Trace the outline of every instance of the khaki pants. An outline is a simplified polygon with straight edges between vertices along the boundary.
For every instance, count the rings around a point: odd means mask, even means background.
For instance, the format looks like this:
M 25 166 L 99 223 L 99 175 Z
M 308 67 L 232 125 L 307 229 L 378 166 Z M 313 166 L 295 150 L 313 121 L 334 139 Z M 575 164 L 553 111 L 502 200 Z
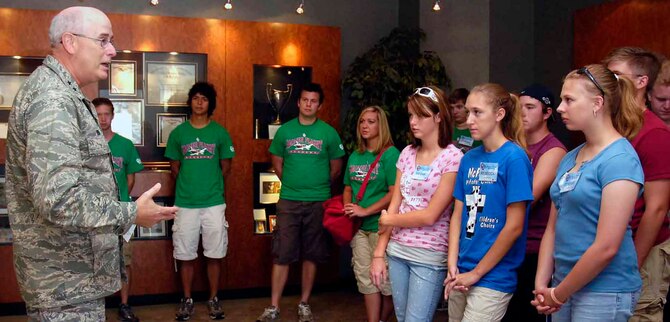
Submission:
M 649 321 L 663 321 L 663 309 L 668 291 L 670 280 L 670 239 L 650 249 L 649 254 L 641 268 L 640 273 L 643 283 L 641 294 L 634 313 L 628 322 Z
M 448 312 L 450 322 L 487 322 L 500 321 L 504 316 L 513 294 L 498 291 L 483 287 L 471 287 L 469 291 L 463 292 L 452 290 L 449 295 Z

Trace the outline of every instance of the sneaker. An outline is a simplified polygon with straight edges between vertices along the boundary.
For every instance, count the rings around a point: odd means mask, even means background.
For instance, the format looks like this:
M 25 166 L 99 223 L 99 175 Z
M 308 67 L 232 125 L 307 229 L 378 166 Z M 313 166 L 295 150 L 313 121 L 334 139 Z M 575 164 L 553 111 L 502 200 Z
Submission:
M 263 314 L 260 315 L 256 320 L 256 322 L 271 322 L 280 321 L 279 316 L 279 311 L 277 307 L 273 306 L 268 306 L 270 307 L 265 308 Z
M 182 298 L 175 318 L 178 321 L 185 321 L 189 320 L 194 313 L 194 306 L 193 299 L 191 298 Z
M 298 306 L 298 322 L 311 322 L 315 320 L 311 311 L 311 307 L 307 303 L 301 302 Z
M 121 304 L 118 312 L 119 320 L 125 322 L 139 322 L 139 318 L 136 317 L 132 311 L 131 307 L 129 305 L 125 304 Z
M 225 315 L 220 303 L 219 299 L 215 295 L 215 297 L 207 302 L 207 305 L 209 313 L 209 317 L 214 320 L 218 320 L 226 318 L 225 317 Z

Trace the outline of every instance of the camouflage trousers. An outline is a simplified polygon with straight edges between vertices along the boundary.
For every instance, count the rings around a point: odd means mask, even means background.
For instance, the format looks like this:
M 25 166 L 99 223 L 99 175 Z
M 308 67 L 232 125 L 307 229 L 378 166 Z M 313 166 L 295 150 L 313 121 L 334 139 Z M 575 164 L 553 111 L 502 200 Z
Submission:
M 28 307 L 27 310 L 29 321 L 34 322 L 49 322 L 53 321 L 64 322 L 76 322 L 80 321 L 87 322 L 92 322 L 105 321 L 105 303 L 104 298 L 73 305 L 69 305 L 60 307 L 43 309 L 36 309 Z

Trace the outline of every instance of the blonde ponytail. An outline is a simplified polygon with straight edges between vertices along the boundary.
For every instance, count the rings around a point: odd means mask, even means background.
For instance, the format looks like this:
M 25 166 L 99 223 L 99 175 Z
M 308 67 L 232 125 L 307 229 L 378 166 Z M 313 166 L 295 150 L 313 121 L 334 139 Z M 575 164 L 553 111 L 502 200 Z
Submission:
M 479 93 L 483 95 L 494 110 L 502 107 L 505 111 L 505 116 L 501 122 L 501 129 L 504 136 L 509 140 L 514 142 L 523 148 L 528 154 L 526 141 L 522 121 L 520 99 L 515 95 L 508 92 L 505 88 L 498 84 L 492 83 L 487 83 L 475 86 L 472 90 L 470 94 Z
M 594 95 L 603 96 L 605 112 L 608 112 L 614 129 L 629 140 L 633 139 L 639 131 L 642 125 L 643 119 L 642 110 L 635 99 L 635 88 L 632 82 L 625 77 L 620 77 L 616 75 L 605 66 L 601 64 L 592 64 L 571 72 L 564 79 L 586 79 L 586 89 Z M 587 71 L 592 75 L 593 80 L 589 79 Z
M 621 98 L 617 108 L 612 108 L 612 123 L 615 129 L 623 136 L 630 140 L 631 140 L 638 134 L 643 122 L 643 115 L 635 97 L 636 93 L 636 89 L 631 81 L 625 77 L 618 77 L 618 88 L 621 94 Z M 612 102 L 614 106 L 616 102 Z
M 503 126 L 502 130 L 506 138 L 516 143 L 520 146 L 525 150 L 527 150 L 527 144 L 525 136 L 525 132 L 523 126 L 522 115 L 520 101 L 518 96 L 514 94 L 510 94 L 511 102 L 510 109 L 505 112 L 509 114 L 509 117 L 505 117 L 502 122 Z

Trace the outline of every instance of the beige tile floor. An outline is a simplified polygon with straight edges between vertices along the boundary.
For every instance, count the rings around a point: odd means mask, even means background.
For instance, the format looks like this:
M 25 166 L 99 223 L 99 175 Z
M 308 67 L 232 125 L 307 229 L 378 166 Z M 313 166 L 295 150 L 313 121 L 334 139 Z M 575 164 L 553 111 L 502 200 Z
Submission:
M 352 291 L 337 291 L 314 294 L 310 302 L 317 321 L 332 322 L 354 322 L 365 321 L 365 313 L 362 295 Z M 264 307 L 269 304 L 269 298 L 253 298 L 249 299 L 223 300 L 222 304 L 226 315 L 225 321 L 245 322 L 250 321 L 255 321 L 256 317 L 262 313 Z M 138 306 L 133 308 L 136 314 L 143 322 L 160 321 L 173 321 L 177 304 L 164 304 L 162 305 Z M 283 298 L 280 305 L 282 309 L 281 322 L 293 322 L 297 320 L 296 306 L 299 300 L 299 296 L 288 296 Z M 195 316 L 189 321 L 211 321 L 207 315 L 206 302 L 197 302 L 195 309 Z M 28 319 L 24 316 L 0 316 L 0 322 L 23 322 Z M 117 321 L 116 309 L 107 309 L 107 321 Z M 437 312 L 433 321 L 447 321 L 447 312 Z

